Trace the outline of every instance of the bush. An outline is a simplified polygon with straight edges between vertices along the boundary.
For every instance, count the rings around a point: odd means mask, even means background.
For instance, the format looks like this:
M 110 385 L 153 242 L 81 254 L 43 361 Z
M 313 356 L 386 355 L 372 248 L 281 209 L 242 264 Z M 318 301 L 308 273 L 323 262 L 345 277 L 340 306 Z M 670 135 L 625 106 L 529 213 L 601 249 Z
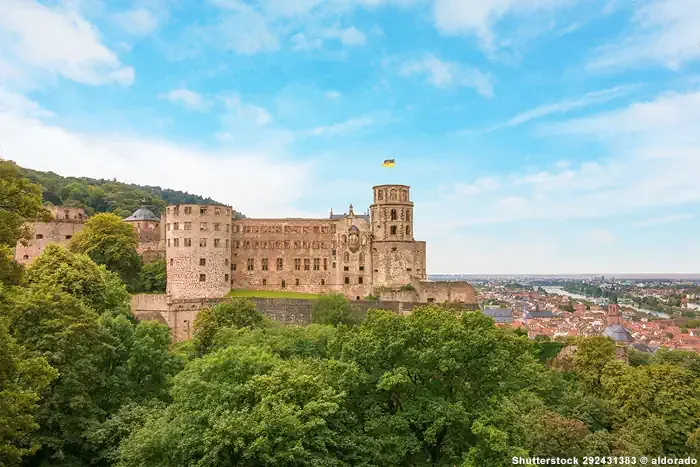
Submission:
M 263 322 L 263 316 L 257 311 L 254 303 L 247 299 L 235 298 L 200 311 L 197 315 L 194 323 L 195 339 L 195 345 L 199 354 L 202 355 L 210 351 L 213 345 L 216 334 L 223 329 L 230 328 L 253 328 L 262 326 Z
M 358 318 L 359 312 L 343 294 L 330 294 L 322 296 L 313 304 L 312 311 L 312 322 L 316 324 L 331 325 L 355 325 L 359 320 Z

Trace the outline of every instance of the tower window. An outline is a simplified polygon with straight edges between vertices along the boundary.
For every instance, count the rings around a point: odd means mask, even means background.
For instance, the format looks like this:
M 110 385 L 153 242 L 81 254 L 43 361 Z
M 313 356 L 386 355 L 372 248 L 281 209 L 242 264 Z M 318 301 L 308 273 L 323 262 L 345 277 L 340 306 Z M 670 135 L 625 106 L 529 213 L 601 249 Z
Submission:
M 350 279 L 349 277 L 345 277 L 344 279 L 344 283 L 346 284 L 350 284 Z
M 200 247 L 206 247 L 207 245 L 207 239 L 205 238 L 200 238 Z
M 343 257 L 344 261 L 345 262 L 349 262 L 349 253 L 347 252 L 345 252 Z
M 299 258 L 295 258 L 294 261 L 294 269 L 298 271 L 301 270 L 301 259 Z
M 173 241 L 173 246 L 175 247 L 179 247 L 179 238 L 174 238 Z
M 200 258 L 199 263 L 200 266 L 205 266 L 206 264 L 206 259 L 204 258 Z
M 29 255 L 24 255 L 23 258 L 24 260 L 28 260 L 29 259 Z
M 363 277 L 358 277 L 358 284 L 363 284 Z
M 174 222 L 173 225 L 173 230 L 179 230 L 179 224 L 178 222 Z
M 36 234 L 35 238 L 38 239 L 43 239 L 43 234 Z
M 391 230 L 390 231 L 391 235 L 396 235 L 397 233 L 397 226 L 391 226 Z
M 253 271 L 254 269 L 254 259 L 250 258 L 248 259 L 247 260 L 247 270 L 249 271 Z
M 267 258 L 263 258 L 261 261 L 263 271 L 267 271 L 268 269 L 268 260 Z
M 322 286 L 325 285 L 325 279 L 321 279 L 321 284 Z
M 359 266 L 359 271 L 364 271 L 365 267 L 363 266 Z
M 323 258 L 323 270 L 326 271 L 328 270 L 328 260 L 327 258 Z
M 192 241 L 191 243 L 191 238 L 184 238 L 184 246 L 187 247 L 191 247 Z
M 277 270 L 283 270 L 283 258 L 277 258 Z
M 314 258 L 313 265 L 313 270 L 315 271 L 319 271 L 320 269 L 320 259 L 318 258 Z
M 228 284 L 229 280 L 229 274 L 225 274 L 225 282 L 227 282 Z
M 237 269 L 237 265 L 238 264 L 234 263 L 232 265 L 232 271 L 236 271 Z
M 207 212 L 207 208 L 205 207 L 200 207 L 200 215 L 205 215 Z
M 284 288 L 282 289 L 286 288 L 286 282 L 287 281 L 283 280 L 281 282 L 281 288 Z
M 265 286 L 267 285 L 267 280 L 265 279 L 262 280 L 262 285 Z
M 310 269 L 310 264 L 311 262 L 309 258 L 305 258 L 304 261 L 304 269 L 305 271 L 309 271 Z
M 406 235 L 410 235 L 410 227 L 408 226 L 406 226 Z
M 214 241 L 214 247 L 220 247 L 220 240 L 219 238 L 215 238 Z
M 171 258 L 170 261 L 170 266 L 173 266 L 174 264 L 174 259 Z
M 344 271 L 349 271 L 349 266 L 344 266 Z
M 397 220 L 397 213 L 396 209 L 391 209 L 390 216 L 391 220 L 393 221 Z
M 295 281 L 295 285 L 298 286 L 300 285 L 300 282 L 298 278 L 296 278 Z
M 66 240 L 70 240 L 72 237 L 72 235 L 66 235 L 65 238 Z
M 226 258 L 225 261 L 225 266 L 228 266 L 229 264 L 229 259 Z
M 206 275 L 204 274 L 200 274 L 199 277 L 199 281 L 201 282 L 205 282 L 206 280 Z

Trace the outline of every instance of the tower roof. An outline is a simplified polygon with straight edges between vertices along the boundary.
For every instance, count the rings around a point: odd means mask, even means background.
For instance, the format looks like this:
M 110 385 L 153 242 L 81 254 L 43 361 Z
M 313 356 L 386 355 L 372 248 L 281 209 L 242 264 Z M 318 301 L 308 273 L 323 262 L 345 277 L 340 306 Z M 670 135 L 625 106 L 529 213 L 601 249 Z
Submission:
M 634 340 L 632 336 L 626 328 L 620 324 L 616 323 L 609 326 L 604 330 L 603 335 L 611 338 L 617 342 L 630 342 Z
M 130 216 L 125 219 L 125 221 L 161 221 L 152 211 L 145 207 L 142 207 L 137 210 Z

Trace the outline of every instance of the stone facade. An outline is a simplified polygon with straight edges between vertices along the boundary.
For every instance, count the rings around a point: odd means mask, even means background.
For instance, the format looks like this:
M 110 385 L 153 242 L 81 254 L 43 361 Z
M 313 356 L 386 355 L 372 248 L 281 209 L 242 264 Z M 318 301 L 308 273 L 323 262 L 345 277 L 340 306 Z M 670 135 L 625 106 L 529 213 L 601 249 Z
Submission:
M 472 302 L 476 299 L 470 284 L 427 282 L 426 263 L 426 243 L 413 238 L 414 205 L 410 198 L 410 187 L 405 185 L 381 185 L 373 187 L 374 201 L 367 214 L 356 214 L 351 204 L 348 213 L 316 219 L 233 219 L 233 209 L 228 206 L 173 205 L 168 207 L 161 223 L 161 231 L 165 233 L 165 246 L 168 269 L 168 294 L 177 299 L 222 297 L 232 289 L 248 289 L 318 293 L 341 293 L 354 300 L 383 293 L 399 293 L 404 301 L 455 301 Z
M 32 236 L 28 246 L 17 244 L 15 251 L 15 260 L 21 264 L 28 264 L 35 258 L 40 255 L 45 247 L 49 244 L 56 244 L 67 245 L 73 235 L 82 229 L 83 225 L 87 218 L 82 208 L 65 208 L 61 206 L 47 206 L 46 209 L 50 211 L 52 220 L 48 222 L 37 222 L 31 224 Z

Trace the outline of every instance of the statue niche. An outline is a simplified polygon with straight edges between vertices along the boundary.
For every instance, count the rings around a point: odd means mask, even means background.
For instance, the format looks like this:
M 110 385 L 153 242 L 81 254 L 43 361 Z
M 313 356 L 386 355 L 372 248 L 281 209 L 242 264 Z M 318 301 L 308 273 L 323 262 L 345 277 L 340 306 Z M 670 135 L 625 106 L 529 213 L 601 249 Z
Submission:
M 350 229 L 348 239 L 348 248 L 352 253 L 356 253 L 360 247 L 360 238 L 358 230 L 360 229 L 353 225 Z

